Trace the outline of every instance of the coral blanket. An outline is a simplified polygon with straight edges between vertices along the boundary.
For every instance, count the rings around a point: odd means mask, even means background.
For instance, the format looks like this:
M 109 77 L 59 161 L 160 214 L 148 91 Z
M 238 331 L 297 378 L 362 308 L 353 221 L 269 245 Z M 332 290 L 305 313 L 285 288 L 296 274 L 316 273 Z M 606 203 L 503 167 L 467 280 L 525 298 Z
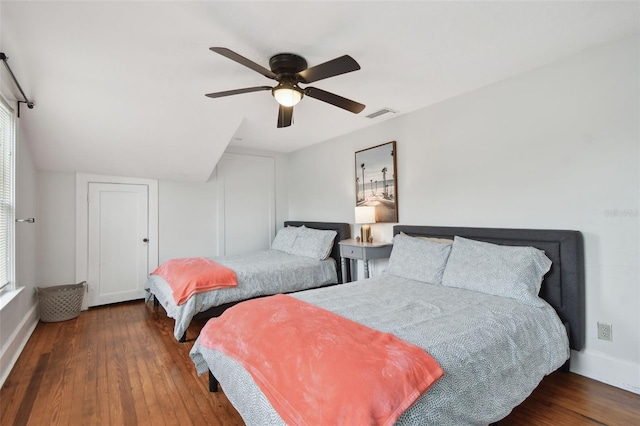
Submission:
M 182 305 L 194 294 L 216 289 L 237 286 L 237 279 L 234 271 L 224 266 L 205 258 L 183 258 L 173 259 L 163 263 L 151 274 L 161 276 L 169 285 L 173 291 L 173 296 L 177 305 Z
M 387 333 L 382 333 L 305 302 L 286 295 L 277 295 L 243 302 L 229 309 L 220 317 L 211 319 L 202 330 L 198 340 L 202 346 L 219 351 L 233 358 L 245 368 L 285 422 L 292 425 L 390 425 L 444 374 L 438 363 L 424 350 Z

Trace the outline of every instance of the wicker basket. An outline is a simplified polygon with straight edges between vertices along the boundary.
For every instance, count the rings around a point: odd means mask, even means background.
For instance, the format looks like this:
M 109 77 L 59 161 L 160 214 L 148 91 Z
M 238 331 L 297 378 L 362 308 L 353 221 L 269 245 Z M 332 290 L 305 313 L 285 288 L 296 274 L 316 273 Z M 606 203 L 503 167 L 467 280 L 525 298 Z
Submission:
M 77 284 L 46 287 L 38 287 L 37 289 L 39 300 L 40 316 L 40 320 L 44 322 L 56 322 L 69 320 L 78 317 L 81 311 L 86 282 L 82 282 Z

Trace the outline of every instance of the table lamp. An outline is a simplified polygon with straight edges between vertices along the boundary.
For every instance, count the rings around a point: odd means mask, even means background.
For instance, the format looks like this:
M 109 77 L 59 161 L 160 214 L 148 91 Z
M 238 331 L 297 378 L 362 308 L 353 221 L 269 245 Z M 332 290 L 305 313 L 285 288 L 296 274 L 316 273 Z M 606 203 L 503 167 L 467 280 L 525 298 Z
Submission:
M 371 206 L 355 206 L 355 224 L 361 224 L 361 242 L 368 242 L 371 234 L 371 230 L 369 224 L 376 222 L 375 211 L 375 207 Z

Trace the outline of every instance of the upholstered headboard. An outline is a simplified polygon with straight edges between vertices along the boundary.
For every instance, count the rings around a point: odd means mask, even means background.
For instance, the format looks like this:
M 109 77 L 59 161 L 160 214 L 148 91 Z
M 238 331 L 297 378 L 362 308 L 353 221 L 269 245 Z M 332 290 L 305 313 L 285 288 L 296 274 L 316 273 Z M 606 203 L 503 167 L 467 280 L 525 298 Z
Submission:
M 585 298 L 583 238 L 580 231 L 560 230 L 514 229 L 484 228 L 450 227 L 415 226 L 395 225 L 393 235 L 403 232 L 408 235 L 447 238 L 458 236 L 502 245 L 521 246 L 531 246 L 543 250 L 553 263 L 549 272 L 545 275 L 540 292 L 540 296 L 553 306 L 568 330 L 571 349 L 580 350 L 584 347 L 585 339 Z
M 283 226 L 305 226 L 309 228 L 313 228 L 323 230 L 335 230 L 337 234 L 334 240 L 332 251 L 330 255 L 335 261 L 338 275 L 338 282 L 342 283 L 340 251 L 338 242 L 342 240 L 351 238 L 351 233 L 350 224 L 346 223 L 320 222 L 290 221 L 285 221 Z M 349 271 L 347 271 L 348 275 Z

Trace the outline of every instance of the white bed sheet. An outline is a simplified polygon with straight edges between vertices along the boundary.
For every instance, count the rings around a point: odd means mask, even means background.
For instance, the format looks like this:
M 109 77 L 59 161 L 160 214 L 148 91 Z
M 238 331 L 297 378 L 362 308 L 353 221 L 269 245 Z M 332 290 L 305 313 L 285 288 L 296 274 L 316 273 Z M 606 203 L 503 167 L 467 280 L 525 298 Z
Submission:
M 330 288 L 307 291 L 291 295 L 381 331 L 392 333 L 427 350 L 442 366 L 446 374 L 397 420 L 399 425 L 486 425 L 501 419 L 526 398 L 546 375 L 562 366 L 570 354 L 566 330 L 551 306 L 532 307 L 511 299 L 461 289 L 428 284 L 387 275 Z M 197 340 L 190 354 L 200 375 L 210 368 L 226 394 L 248 425 L 282 425 L 281 419 L 244 369 L 236 362 L 218 352 L 202 347 Z
M 212 307 L 260 296 L 293 292 L 338 282 L 335 260 L 331 258 L 321 261 L 305 257 L 292 255 L 275 250 L 267 250 L 244 255 L 227 256 L 210 258 L 214 261 L 230 268 L 237 273 L 238 287 L 220 289 L 197 294 L 181 305 L 176 305 L 171 288 L 161 276 L 150 275 L 145 285 L 149 295 L 153 294 L 166 310 L 168 316 L 175 319 L 174 336 L 177 340 L 181 338 L 195 315 Z

